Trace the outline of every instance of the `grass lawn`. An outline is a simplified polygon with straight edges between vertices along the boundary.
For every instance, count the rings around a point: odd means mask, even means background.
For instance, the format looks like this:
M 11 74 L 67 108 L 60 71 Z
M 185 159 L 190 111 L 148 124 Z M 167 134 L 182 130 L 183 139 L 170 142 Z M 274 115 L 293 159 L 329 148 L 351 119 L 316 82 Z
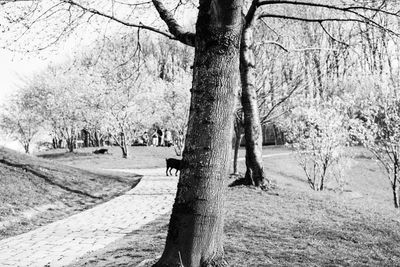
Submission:
M 343 192 L 335 191 L 335 181 L 329 181 L 327 190 L 323 192 L 313 192 L 306 183 L 305 176 L 292 155 L 283 155 L 264 158 L 264 166 L 269 178 L 278 186 L 271 191 L 267 192 L 245 187 L 228 188 L 227 197 L 227 217 L 225 227 L 225 245 L 226 257 L 231 266 L 397 266 L 400 261 L 400 235 L 398 231 L 400 224 L 400 212 L 393 208 L 390 187 L 382 169 L 364 150 L 355 148 L 350 151 L 354 157 L 349 162 L 351 167 L 347 173 L 347 183 Z M 0 155 L 9 162 L 18 162 L 26 167 L 22 168 L 0 162 L 0 199 L 2 231 L 0 238 L 25 231 L 97 204 L 128 190 L 137 178 L 121 173 L 104 173 L 103 169 L 123 169 L 158 168 L 165 167 L 165 157 L 176 157 L 173 148 L 147 147 L 130 147 L 130 159 L 122 159 L 120 149 L 112 147 L 109 155 L 95 155 L 91 153 L 93 149 L 83 149 L 71 154 L 62 150 L 40 153 L 39 156 L 47 160 L 23 156 L 1 148 Z M 169 215 L 166 215 L 140 229 L 129 234 L 105 248 L 84 256 L 74 266 L 134 266 L 145 260 L 159 257 L 162 252 L 166 235 Z M 288 153 L 287 149 L 279 147 L 267 147 L 264 151 L 264 155 Z M 47 176 L 51 180 L 46 180 L 35 174 L 36 171 Z M 239 170 L 244 171 L 244 160 L 239 162 Z M 240 157 L 244 156 L 243 148 L 240 152 Z M 81 193 L 70 193 L 78 189 Z M 12 222 L 8 226 L 5 222 Z
M 366 156 L 364 152 L 356 149 L 347 176 L 347 182 L 344 192 L 335 191 L 333 182 L 329 183 L 328 190 L 321 192 L 313 192 L 306 183 L 304 175 L 293 157 L 288 155 L 264 158 L 264 165 L 270 179 L 276 182 L 277 188 L 269 192 L 243 187 L 229 188 L 227 195 L 227 217 L 225 227 L 225 247 L 226 257 L 231 266 L 398 266 L 400 261 L 400 235 L 398 229 L 400 225 L 400 213 L 393 206 L 389 184 L 383 172 L 375 161 Z M 158 258 L 162 252 L 166 235 L 169 216 L 164 216 L 139 230 L 131 233 L 103 249 L 84 256 L 79 262 L 70 266 L 134 266 L 144 260 Z M 265 148 L 265 154 L 275 154 L 287 151 L 283 148 Z M 161 167 L 164 154 L 160 151 L 162 155 L 155 162 L 155 167 Z M 239 167 L 244 171 L 244 162 L 241 160 Z
M 176 155 L 173 147 L 151 147 L 140 146 L 128 147 L 129 155 L 129 159 L 123 159 L 121 149 L 115 146 L 113 147 L 107 147 L 109 151 L 109 154 L 100 155 L 91 153 L 97 149 L 93 148 L 86 148 L 78 149 L 73 153 L 69 153 L 64 149 L 52 150 L 38 153 L 36 156 L 42 158 L 54 160 L 60 163 L 76 167 L 87 169 L 133 169 L 156 168 L 166 167 L 165 158 L 181 158 Z M 265 155 L 283 153 L 287 153 L 288 149 L 277 146 L 279 147 L 269 147 L 263 151 Z M 244 149 L 239 149 L 239 157 L 243 158 L 245 155 Z
M 44 152 L 36 154 L 38 157 L 55 160 L 58 162 L 68 165 L 86 169 L 131 169 L 154 168 L 165 167 L 165 159 L 172 157 L 179 158 L 176 155 L 173 147 L 150 147 L 137 146 L 133 147 L 128 147 L 129 154 L 129 158 L 127 159 L 122 158 L 122 153 L 120 147 L 107 147 L 109 150 L 109 154 L 100 155 L 91 153 L 96 149 L 94 148 L 88 148 L 78 149 L 73 153 L 68 153 L 63 149 Z
M 88 171 L 60 164 L 56 162 L 22 154 L 0 147 L 0 239 L 25 232 L 54 221 L 68 216 L 108 200 L 124 193 L 139 182 L 140 176 L 136 175 L 101 171 Z

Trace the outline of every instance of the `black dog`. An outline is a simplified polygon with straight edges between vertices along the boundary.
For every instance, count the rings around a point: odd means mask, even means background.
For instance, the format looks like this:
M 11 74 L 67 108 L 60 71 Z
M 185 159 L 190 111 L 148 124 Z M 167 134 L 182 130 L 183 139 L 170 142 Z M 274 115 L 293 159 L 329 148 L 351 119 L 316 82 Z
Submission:
M 108 149 L 104 148 L 102 148 L 97 150 L 96 150 L 92 153 L 97 154 L 103 154 L 107 153 L 108 155 Z
M 171 171 L 173 170 L 171 169 L 176 169 L 176 171 L 175 175 L 176 177 L 179 170 L 180 172 L 181 168 L 181 160 L 176 159 L 172 158 L 168 158 L 167 160 L 166 158 L 166 166 L 167 164 L 166 174 L 168 177 L 168 171 L 169 169 L 169 174 L 172 175 Z

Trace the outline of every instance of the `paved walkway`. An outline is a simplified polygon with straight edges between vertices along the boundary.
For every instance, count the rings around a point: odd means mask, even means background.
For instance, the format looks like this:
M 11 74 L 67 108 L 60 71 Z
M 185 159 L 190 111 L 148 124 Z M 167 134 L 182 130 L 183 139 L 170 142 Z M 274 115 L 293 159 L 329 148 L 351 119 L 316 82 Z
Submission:
M 169 212 L 172 206 L 175 195 L 177 183 L 177 177 L 165 177 L 164 168 L 149 170 L 129 170 L 132 172 L 145 175 L 137 186 L 125 194 L 112 200 L 80 213 L 37 229 L 33 231 L 6 239 L 0 241 L 0 266 L 20 266 L 47 267 L 63 266 L 73 262 L 77 258 L 87 253 L 104 247 L 112 242 L 152 221 L 161 215 Z
M 113 170 L 129 172 L 145 175 L 136 187 L 125 194 L 112 200 L 80 213 L 42 227 L 30 232 L 6 239 L 0 241 L 0 267 L 10 266 L 33 267 L 51 267 L 64 266 L 71 263 L 76 259 L 89 252 L 100 249 L 157 218 L 157 217 L 170 211 L 175 196 L 178 178 L 174 176 L 165 177 L 165 168 L 155 169 L 125 170 Z M 290 153 L 277 153 L 263 156 L 267 158 L 287 155 Z

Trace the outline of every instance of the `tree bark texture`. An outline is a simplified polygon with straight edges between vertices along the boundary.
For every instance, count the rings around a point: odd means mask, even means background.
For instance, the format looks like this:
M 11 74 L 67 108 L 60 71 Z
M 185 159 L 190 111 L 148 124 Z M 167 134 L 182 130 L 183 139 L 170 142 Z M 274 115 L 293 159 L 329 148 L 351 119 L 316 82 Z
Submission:
M 265 176 L 262 160 L 262 130 L 258 107 L 255 80 L 255 62 L 253 48 L 253 35 L 252 26 L 245 28 L 242 37 L 240 63 L 240 71 L 242 87 L 242 95 L 241 100 L 244 113 L 244 126 L 246 145 L 246 165 L 245 184 L 252 185 L 259 187 L 265 187 L 269 182 Z
M 239 83 L 239 56 L 242 22 L 241 16 L 243 0 L 201 0 L 196 28 L 195 53 L 192 94 L 187 135 L 183 155 L 182 168 L 178 185 L 177 193 L 170 220 L 168 234 L 164 251 L 161 258 L 154 266 L 183 266 L 187 267 L 226 266 L 223 249 L 224 196 L 231 157 L 231 148 L 235 102 L 237 90 Z

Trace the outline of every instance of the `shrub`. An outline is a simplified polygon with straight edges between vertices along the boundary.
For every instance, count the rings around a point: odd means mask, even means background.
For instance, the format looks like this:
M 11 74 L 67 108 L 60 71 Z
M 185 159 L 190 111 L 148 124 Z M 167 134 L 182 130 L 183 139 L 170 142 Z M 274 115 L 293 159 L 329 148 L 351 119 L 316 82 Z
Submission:
M 304 171 L 310 186 L 313 190 L 320 191 L 324 190 L 326 183 L 328 179 L 334 179 L 341 190 L 345 182 L 344 170 L 349 166 L 346 166 L 347 158 L 345 151 L 348 142 L 347 125 L 347 119 L 343 112 L 338 111 L 338 106 L 334 103 L 328 104 L 316 105 L 305 108 L 296 108 L 291 116 L 287 131 L 287 137 L 290 143 L 290 147 L 294 149 L 299 164 Z

